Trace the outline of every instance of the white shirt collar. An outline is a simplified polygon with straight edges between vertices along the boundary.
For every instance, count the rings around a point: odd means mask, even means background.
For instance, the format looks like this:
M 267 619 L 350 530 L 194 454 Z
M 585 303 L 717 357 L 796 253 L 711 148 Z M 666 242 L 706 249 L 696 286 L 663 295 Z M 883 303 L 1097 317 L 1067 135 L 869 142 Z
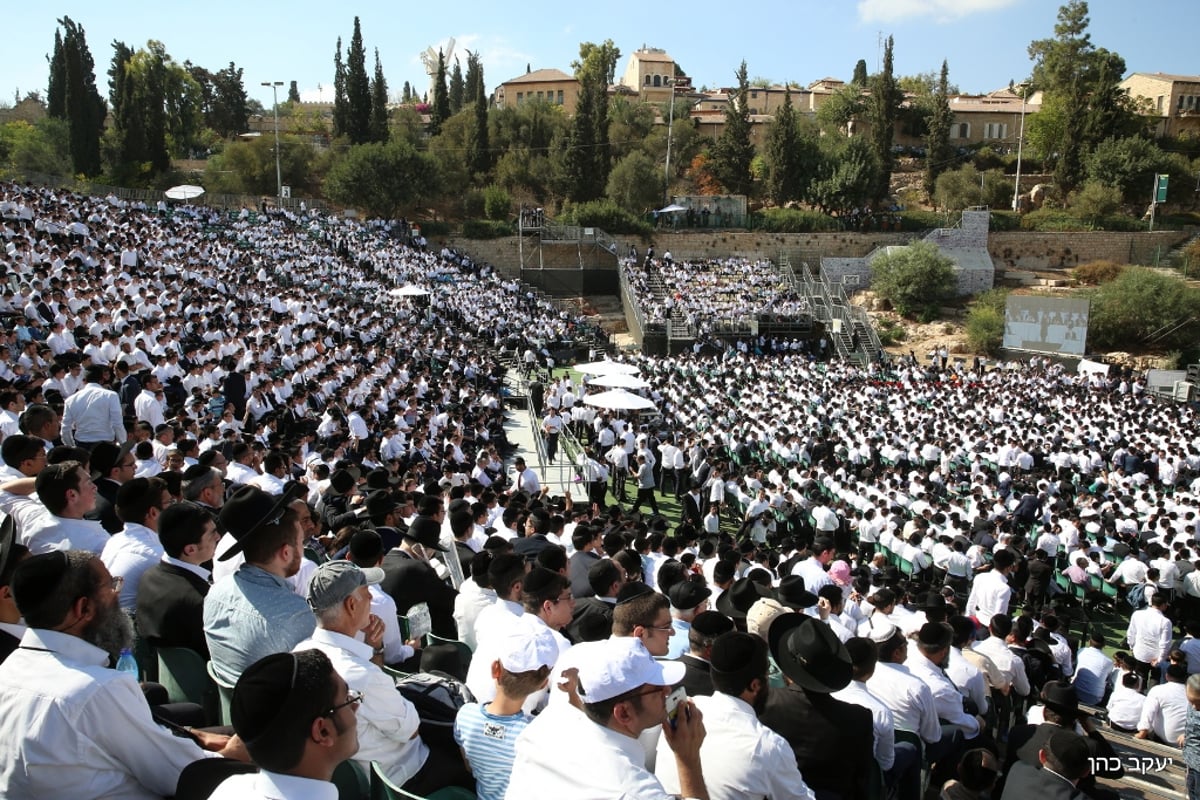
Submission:
M 256 775 L 255 787 L 262 797 L 274 800 L 338 800 L 338 789 L 333 783 L 296 776 L 279 774 L 263 770 Z
M 212 572 L 198 565 L 197 565 L 171 557 L 171 556 L 164 554 L 161 559 L 162 562 L 168 564 L 184 569 L 200 577 L 206 581 L 211 581 Z
M 33 650 L 41 650 L 57 653 L 70 659 L 91 666 L 107 666 L 110 660 L 110 654 L 77 636 L 50 630 L 30 628 L 26 630 L 21 640 L 21 647 Z
M 318 627 L 311 636 L 311 640 L 344 650 L 356 657 L 369 661 L 374 653 L 372 647 L 364 642 L 337 632 Z

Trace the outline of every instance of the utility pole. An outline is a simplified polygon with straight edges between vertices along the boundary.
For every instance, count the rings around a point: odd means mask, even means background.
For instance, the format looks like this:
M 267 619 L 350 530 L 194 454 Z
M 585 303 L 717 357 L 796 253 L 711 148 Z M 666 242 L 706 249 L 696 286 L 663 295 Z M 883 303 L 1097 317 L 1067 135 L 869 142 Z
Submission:
M 277 198 L 281 203 L 282 199 L 281 162 L 279 134 L 279 128 L 278 105 L 277 95 L 278 87 L 283 86 L 283 81 L 275 81 L 271 82 L 262 82 L 261 86 L 268 86 L 272 88 L 273 96 L 274 120 L 274 141 L 277 179 Z

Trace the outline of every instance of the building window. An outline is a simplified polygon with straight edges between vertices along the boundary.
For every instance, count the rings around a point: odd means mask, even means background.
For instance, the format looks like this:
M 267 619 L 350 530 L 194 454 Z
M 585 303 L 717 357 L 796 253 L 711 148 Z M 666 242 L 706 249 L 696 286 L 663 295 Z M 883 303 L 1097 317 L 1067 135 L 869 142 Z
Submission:
M 661 76 L 657 75 L 653 75 L 653 87 L 661 87 Z
M 952 134 L 953 138 L 962 139 L 968 139 L 970 136 L 970 123 L 959 123 L 952 126 Z
M 516 98 L 518 106 L 522 104 L 524 99 L 524 93 L 518 91 Z
M 644 85 L 649 86 L 650 86 L 651 82 L 651 76 L 647 74 L 644 78 Z
M 557 104 L 561 106 L 564 104 L 564 90 L 559 89 L 557 93 Z
M 758 97 L 758 92 L 756 91 L 752 91 L 751 90 L 750 95 L 752 99 L 757 99 Z
M 1157 98 L 1156 109 L 1159 114 L 1162 114 L 1163 110 L 1164 102 L 1164 96 L 1160 95 Z
M 985 123 L 984 139 L 1003 139 L 1007 137 L 1007 124 L 1001 123 Z

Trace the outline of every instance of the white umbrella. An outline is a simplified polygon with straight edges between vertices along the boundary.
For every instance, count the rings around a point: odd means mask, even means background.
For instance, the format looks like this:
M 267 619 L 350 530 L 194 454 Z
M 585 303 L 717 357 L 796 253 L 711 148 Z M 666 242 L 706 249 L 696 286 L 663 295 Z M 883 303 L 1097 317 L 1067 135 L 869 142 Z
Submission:
M 652 385 L 647 381 L 639 376 L 620 373 L 613 373 L 592 378 L 587 381 L 589 386 L 598 386 L 610 388 L 639 389 L 646 388 Z
M 674 213 L 687 211 L 687 208 L 677 204 L 671 204 L 657 211 L 660 213 Z
M 430 293 L 426 290 L 414 285 L 404 285 L 406 286 L 391 289 L 389 292 L 390 295 L 399 297 L 402 296 L 424 296 Z
M 603 392 L 585 396 L 583 402 L 591 406 L 616 410 L 641 410 L 657 408 L 655 403 L 648 399 L 632 393 L 623 389 L 614 389 Z
M 592 362 L 574 366 L 577 371 L 586 375 L 597 375 L 627 374 L 630 375 L 637 374 L 641 370 L 636 366 L 619 362 L 603 360 L 605 361 Z
M 175 186 L 168 189 L 165 193 L 167 198 L 175 200 L 190 200 L 205 194 L 205 188 L 198 186 L 185 184 Z

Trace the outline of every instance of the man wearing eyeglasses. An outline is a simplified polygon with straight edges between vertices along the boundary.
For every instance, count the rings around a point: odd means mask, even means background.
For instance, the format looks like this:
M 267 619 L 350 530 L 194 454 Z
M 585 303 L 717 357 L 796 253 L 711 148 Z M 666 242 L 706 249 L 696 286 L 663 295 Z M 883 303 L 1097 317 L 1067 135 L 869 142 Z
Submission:
M 239 739 L 193 731 L 198 741 L 178 737 L 156 725 L 135 676 L 108 668 L 110 661 L 133 642 L 132 625 L 117 603 L 121 584 L 92 553 L 74 550 L 50 552 L 25 559 L 15 572 L 11 584 L 16 603 L 28 626 L 17 650 L 0 666 L 0 798 L 93 797 L 156 798 L 174 794 L 180 773 L 190 762 L 217 754 L 246 759 Z
M 348 561 L 331 561 L 320 566 L 309 581 L 308 600 L 317 618 L 317 628 L 312 637 L 296 645 L 295 652 L 316 648 L 329 657 L 338 673 L 352 689 L 362 694 L 364 702 L 357 716 L 357 732 L 360 748 L 356 758 L 364 770 L 369 771 L 371 761 L 377 761 L 390 782 L 415 794 L 427 794 L 440 787 L 450 774 L 457 774 L 462 785 L 473 786 L 460 757 L 455 761 L 431 756 L 431 750 L 418 735 L 420 720 L 415 707 L 396 690 L 394 679 L 382 671 L 384 626 L 382 620 L 370 613 L 371 597 L 369 587 L 384 580 L 384 571 L 378 568 L 363 569 Z

